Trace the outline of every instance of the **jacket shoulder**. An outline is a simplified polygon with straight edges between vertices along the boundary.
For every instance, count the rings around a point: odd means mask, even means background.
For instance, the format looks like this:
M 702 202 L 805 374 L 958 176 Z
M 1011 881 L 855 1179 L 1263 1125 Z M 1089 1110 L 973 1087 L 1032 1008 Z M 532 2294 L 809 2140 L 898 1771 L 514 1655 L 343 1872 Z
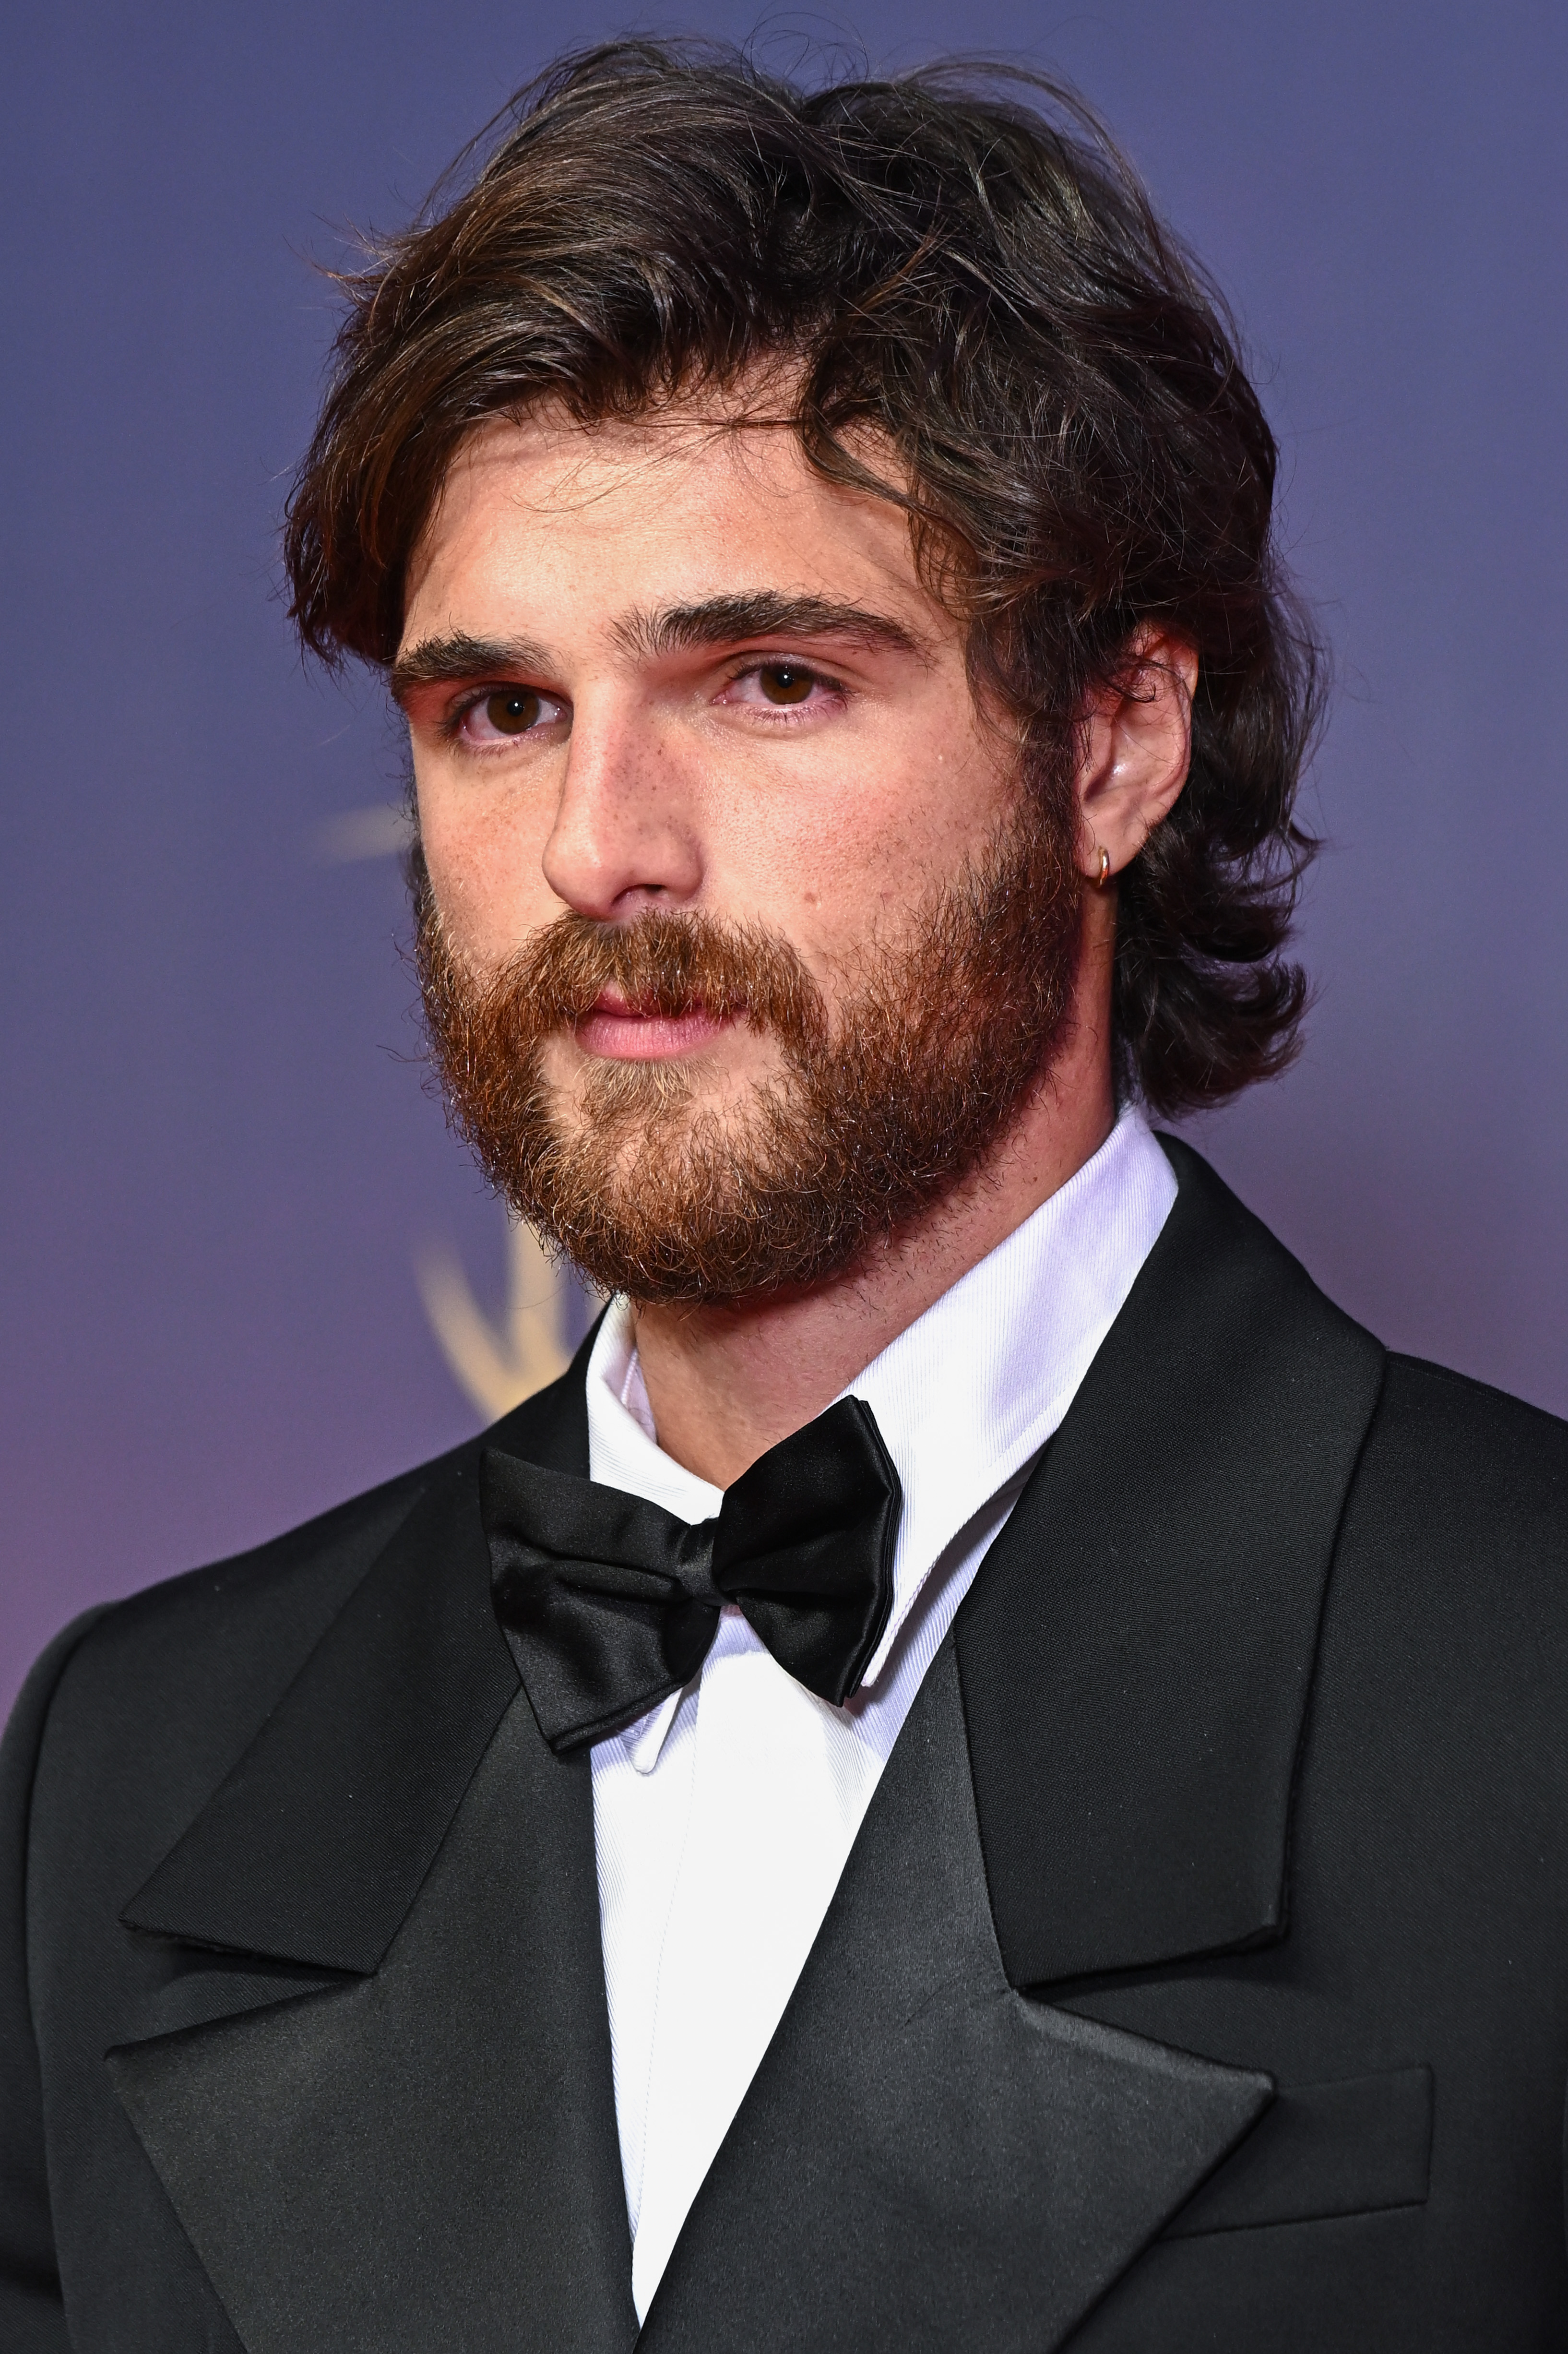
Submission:
M 468 1451 L 464 1447 L 381 1483 L 252 1548 L 152 1585 L 101 1611 L 75 1651 L 73 1676 L 90 1669 L 109 1673 L 116 1663 L 145 1672 L 167 1646 L 183 1652 L 288 1643 L 290 1630 L 332 1616 L 373 1562 L 432 1479 Z
M 1382 1394 L 1369 1434 L 1353 1500 L 1361 1511 L 1375 1511 L 1391 1535 L 1403 1527 L 1426 1549 L 1455 1537 L 1508 1546 L 1525 1539 L 1568 1543 L 1568 1422 L 1479 1382 L 1424 1360 L 1391 1354 Z
M 64 1798 L 69 1814 L 87 1803 L 91 1789 L 159 1791 L 172 1835 L 254 1736 L 427 1487 L 470 1450 L 461 1448 L 358 1495 L 256 1548 L 156 1584 L 75 1624 L 39 1663 L 53 1668 L 47 1720 L 37 1724 L 42 1795 Z
M 1409 1357 L 1393 1356 L 1346 1504 L 1330 1595 L 1330 1620 L 1383 1659 L 1385 1677 L 1397 1659 L 1410 1675 L 1448 1692 L 1492 1688 L 1497 1707 L 1532 1712 L 1557 1746 L 1563 1679 L 1568 1679 L 1568 1423 L 1469 1378 Z
M 494 1445 L 586 1473 L 585 1344 L 567 1373 L 476 1437 L 249 1551 L 148 1587 L 78 1626 L 61 1658 L 39 1740 L 40 1793 L 48 1811 L 68 1828 L 100 1791 L 125 1787 L 127 1806 L 152 1804 L 172 1839 L 252 1742 L 334 1621 L 424 1496 L 461 1479 L 485 1447 Z

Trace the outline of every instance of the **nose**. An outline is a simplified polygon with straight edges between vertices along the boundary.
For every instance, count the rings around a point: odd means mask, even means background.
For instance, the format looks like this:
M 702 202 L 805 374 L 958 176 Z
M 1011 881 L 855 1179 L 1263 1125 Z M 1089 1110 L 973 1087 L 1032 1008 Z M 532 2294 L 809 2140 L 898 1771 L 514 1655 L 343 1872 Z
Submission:
M 542 860 L 545 877 L 556 896 L 577 913 L 602 922 L 627 921 L 649 907 L 689 905 L 702 885 L 704 864 L 689 798 L 683 790 L 678 758 L 653 716 L 609 697 L 580 698 L 574 711 L 560 801 Z

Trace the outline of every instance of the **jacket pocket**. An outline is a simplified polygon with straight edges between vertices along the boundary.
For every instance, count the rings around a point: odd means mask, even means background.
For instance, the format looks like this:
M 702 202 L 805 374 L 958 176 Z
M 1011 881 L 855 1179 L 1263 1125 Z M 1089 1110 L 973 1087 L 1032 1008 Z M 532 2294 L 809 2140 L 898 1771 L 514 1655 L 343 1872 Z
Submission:
M 1432 2071 L 1425 2065 L 1330 2084 L 1282 2090 L 1255 2129 L 1166 2227 L 1165 2238 L 1187 2237 L 1267 2224 L 1323 2219 L 1424 2203 L 1427 2198 L 1434 2099 Z

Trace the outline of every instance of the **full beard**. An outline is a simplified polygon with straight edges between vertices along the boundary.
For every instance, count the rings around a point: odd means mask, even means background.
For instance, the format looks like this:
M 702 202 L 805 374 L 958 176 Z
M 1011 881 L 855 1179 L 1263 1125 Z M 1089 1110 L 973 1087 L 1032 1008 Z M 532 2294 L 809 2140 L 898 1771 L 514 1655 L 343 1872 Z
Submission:
M 517 1215 L 597 1288 L 639 1301 L 725 1303 L 813 1286 L 863 1260 L 877 1242 L 912 1225 L 987 1161 L 1062 1050 L 1077 965 L 1081 894 L 1066 826 L 1030 793 L 981 856 L 922 906 L 900 938 L 860 949 L 832 1006 L 789 940 L 760 927 L 657 908 L 620 926 L 566 914 L 539 931 L 494 975 L 476 976 L 450 949 L 419 851 L 413 857 L 416 952 L 426 1023 L 450 1122 Z M 584 1018 L 609 987 L 640 1013 L 738 1018 L 779 1044 L 779 1068 L 724 1106 L 705 1101 L 701 1063 L 588 1060 L 571 1090 L 546 1076 L 546 1044 Z

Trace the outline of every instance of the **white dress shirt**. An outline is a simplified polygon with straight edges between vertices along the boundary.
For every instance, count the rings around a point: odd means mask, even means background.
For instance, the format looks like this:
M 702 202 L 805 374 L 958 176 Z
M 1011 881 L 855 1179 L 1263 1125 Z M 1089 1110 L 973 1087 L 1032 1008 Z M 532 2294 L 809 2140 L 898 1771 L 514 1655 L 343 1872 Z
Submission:
M 633 2297 L 642 2319 L 689 2209 L 785 2009 L 901 1725 L 958 1606 L 1123 1302 L 1176 1197 L 1171 1169 L 1139 1112 L 1126 1109 L 1102 1149 L 1064 1186 L 894 1341 L 845 1390 L 869 1404 L 904 1488 L 889 1625 L 857 1691 L 835 1710 L 780 1669 L 732 1605 L 694 1682 L 591 1753 L 598 1871 L 619 2133 L 634 2251 Z M 697 1522 L 717 1514 L 723 1494 L 658 1447 L 627 1303 L 613 1302 L 587 1368 L 590 1476 Z

